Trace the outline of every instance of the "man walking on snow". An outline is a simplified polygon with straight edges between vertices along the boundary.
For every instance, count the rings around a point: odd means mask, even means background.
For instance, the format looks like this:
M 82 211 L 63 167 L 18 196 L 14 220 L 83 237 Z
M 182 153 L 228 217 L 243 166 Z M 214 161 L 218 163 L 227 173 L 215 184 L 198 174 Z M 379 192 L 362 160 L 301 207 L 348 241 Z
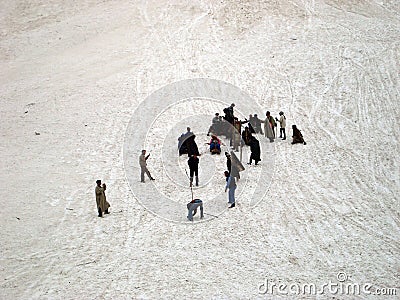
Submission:
M 146 162 L 150 155 L 149 153 L 146 157 L 146 150 L 142 150 L 142 154 L 139 157 L 139 164 L 141 168 L 141 182 L 144 183 L 145 181 L 145 179 L 144 174 L 146 173 L 150 180 L 155 180 L 151 175 L 148 169 L 147 168 L 147 162 Z

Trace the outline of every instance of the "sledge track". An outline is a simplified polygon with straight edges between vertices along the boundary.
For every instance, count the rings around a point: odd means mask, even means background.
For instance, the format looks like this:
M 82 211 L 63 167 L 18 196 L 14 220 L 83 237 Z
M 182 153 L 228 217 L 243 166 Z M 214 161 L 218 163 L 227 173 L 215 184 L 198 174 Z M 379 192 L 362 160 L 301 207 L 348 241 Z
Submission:
M 364 67 L 351 59 L 350 71 L 353 66 L 358 78 L 356 83 L 359 91 L 358 112 L 362 121 L 360 128 L 362 137 L 368 137 L 375 129 L 375 124 L 371 123 L 371 115 L 382 115 L 379 110 L 375 107 L 374 102 L 370 103 L 367 96 L 371 94 L 375 97 L 375 93 L 366 80 L 366 76 L 373 78 L 370 73 L 367 73 Z M 352 223 L 352 232 L 364 232 L 364 234 L 368 234 L 384 243 L 388 244 L 393 250 L 398 249 L 397 243 L 391 236 L 382 234 L 379 229 L 383 225 L 371 220 L 377 214 L 377 210 L 372 210 L 358 199 L 356 193 L 346 204 L 353 208 L 363 205 L 364 210 L 363 214 L 370 216 L 370 223 L 366 227 L 364 217 L 359 221 L 355 218 L 348 218 L 347 223 Z M 352 164 L 357 163 L 358 159 L 353 159 L 359 157 L 352 151 L 346 150 L 350 147 L 343 147 L 339 145 L 346 143 L 347 141 L 342 142 L 334 137 L 335 133 L 331 131 L 326 130 L 327 126 L 319 121 L 325 112 L 329 111 L 331 107 L 338 107 L 337 103 L 329 103 L 322 107 L 323 102 L 319 101 L 313 109 L 313 113 L 319 110 L 320 114 L 314 117 L 314 113 L 309 117 L 318 124 L 319 128 L 327 133 L 329 138 L 332 138 L 342 153 L 351 157 Z M 370 171 L 371 179 L 369 184 L 362 182 L 359 197 L 362 195 L 368 195 L 370 190 L 376 190 L 378 184 L 381 180 L 385 180 L 386 186 L 389 182 L 384 175 L 378 177 L 377 173 L 383 171 L 383 169 L 376 169 L 377 165 L 376 163 L 377 157 L 372 157 L 370 165 L 358 165 L 359 168 L 366 168 Z M 392 226 L 398 222 L 398 217 L 396 213 L 388 207 L 383 200 L 379 198 L 373 199 L 379 203 L 380 213 L 387 215 L 390 214 L 393 219 Z M 340 86 L 335 84 L 335 79 L 324 93 L 325 94 L 331 89 L 337 90 Z M 378 149 L 379 145 L 375 138 L 372 142 L 372 149 Z M 370 58 L 375 56 L 368 55 L 368 64 L 374 64 L 374 61 Z M 385 104 L 382 109 L 387 113 L 391 110 Z M 351 186 L 347 188 L 354 191 L 354 188 L 359 189 L 359 185 Z M 343 59 L 341 65 L 342 73 L 350 67 L 343 68 Z M 343 181 L 352 182 L 352 176 Z M 341 132 L 341 141 L 346 134 L 345 132 Z M 369 146 L 365 149 L 364 153 L 368 153 Z M 341 74 L 337 73 L 336 79 L 340 78 Z M 336 197 L 336 201 L 341 201 L 340 197 Z M 379 247 L 379 243 L 376 243 L 374 247 Z M 390 128 L 389 121 L 386 126 Z M 338 126 L 336 126 L 336 133 L 338 132 Z M 309 187 L 308 192 L 313 192 Z M 361 77 L 356 73 L 362 73 Z M 333 96 L 331 100 L 337 100 Z M 344 116 L 340 115 L 338 117 L 345 118 Z M 321 155 L 322 149 L 318 150 Z M 375 223 L 372 227 L 371 221 Z M 375 225 L 377 230 L 373 229 Z M 340 126 L 340 123 L 335 124 Z

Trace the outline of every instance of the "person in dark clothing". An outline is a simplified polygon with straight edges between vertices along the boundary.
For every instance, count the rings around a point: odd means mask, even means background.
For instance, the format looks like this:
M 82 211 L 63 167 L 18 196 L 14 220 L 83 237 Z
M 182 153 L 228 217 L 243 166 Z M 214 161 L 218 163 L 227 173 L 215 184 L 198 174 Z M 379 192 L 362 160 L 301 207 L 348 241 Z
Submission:
M 249 129 L 252 134 L 255 133 L 256 133 L 254 128 L 255 126 L 255 120 L 253 116 L 253 115 L 250 114 L 249 116 L 248 125 Z
M 192 186 L 193 181 L 193 177 L 195 174 L 196 178 L 196 186 L 198 186 L 199 181 L 198 177 L 198 173 L 199 157 L 198 159 L 197 155 L 193 155 L 188 159 L 188 163 L 190 171 L 190 186 Z
M 250 124 L 248 124 L 249 130 L 251 134 L 256 133 L 256 132 L 252 124 L 248 123 Z
M 249 127 L 246 126 L 244 131 L 242 133 L 242 138 L 245 144 L 245 145 L 249 146 L 251 141 L 252 135 L 250 130 Z
M 252 137 L 250 144 L 251 155 L 250 156 L 250 160 L 248 164 L 251 165 L 253 159 L 255 161 L 255 165 L 257 165 L 260 160 L 261 162 L 260 155 L 260 148 L 259 141 L 254 137 Z
M 224 119 L 228 122 L 232 124 L 233 124 L 234 118 L 234 113 L 233 109 L 235 105 L 233 102 L 229 107 L 226 108 L 222 111 L 226 114 L 225 115 Z
M 179 154 L 180 156 L 184 154 L 188 154 L 188 147 L 187 142 L 188 138 L 194 135 L 189 127 L 187 127 L 187 132 L 182 134 L 178 139 L 178 146 Z
M 187 154 L 187 148 L 186 141 L 183 136 L 182 134 L 182 136 L 178 138 L 178 146 L 179 156 L 184 155 L 182 154 Z
M 228 172 L 231 174 L 231 165 L 232 167 L 231 155 L 227 152 L 225 152 L 225 155 L 227 159 L 227 162 L 226 163 Z
M 293 136 L 292 137 L 293 139 L 291 144 L 302 143 L 305 145 L 306 145 L 306 142 L 305 142 L 301 132 L 296 126 L 297 125 L 292 125 Z
M 187 151 L 188 157 L 192 156 L 193 155 L 200 156 L 200 155 L 197 144 L 196 145 L 195 138 L 196 136 L 192 133 L 193 134 L 189 136 L 186 141 Z

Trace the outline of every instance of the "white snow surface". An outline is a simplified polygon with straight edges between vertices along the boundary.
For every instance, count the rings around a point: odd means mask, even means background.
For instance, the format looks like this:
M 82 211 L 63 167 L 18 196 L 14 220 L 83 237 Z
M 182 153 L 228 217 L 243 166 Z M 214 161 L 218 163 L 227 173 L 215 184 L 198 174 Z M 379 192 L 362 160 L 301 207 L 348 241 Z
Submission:
M 229 1 L 201 0 L 175 1 L 120 1 L 2 0 L 0 4 L 0 197 L 1 201 L 0 218 L 0 299 L 320 299 L 385 299 L 376 295 L 297 295 L 259 294 L 259 285 L 267 279 L 274 282 L 320 284 L 337 281 L 338 272 L 345 272 L 350 283 L 370 283 L 375 287 L 397 288 L 397 298 L 400 293 L 399 225 L 400 163 L 398 158 L 400 133 L 399 77 L 400 7 L 398 1 L 351 0 Z M 167 179 L 156 151 L 149 159 L 149 168 L 157 180 L 153 183 L 147 180 L 143 189 L 157 187 L 168 197 L 179 198 L 182 204 L 182 222 L 170 222 L 145 209 L 130 187 L 125 174 L 123 151 L 127 127 L 134 115 L 135 109 L 153 93 L 168 84 L 193 78 L 208 78 L 223 81 L 238 87 L 250 95 L 262 109 L 256 113 L 237 106 L 244 114 L 257 113 L 262 117 L 268 109 L 274 117 L 284 110 L 289 126 L 296 123 L 303 133 L 308 145 L 291 145 L 289 140 L 272 143 L 260 137 L 261 148 L 275 155 L 273 161 L 261 161 L 264 178 L 269 178 L 265 196 L 254 206 L 244 199 L 246 192 L 243 183 L 256 180 L 257 166 L 248 167 L 239 183 L 236 208 L 222 211 L 218 218 L 206 217 L 204 222 L 185 222 L 187 201 L 191 196 L 181 168 L 176 168 L 176 182 Z M 177 107 L 154 122 L 149 137 L 175 139 L 163 145 L 164 154 L 185 166 L 187 157 L 176 158 L 176 137 L 188 126 L 193 126 L 200 149 L 207 140 L 203 130 L 214 115 L 213 109 L 204 124 L 190 124 L 190 115 L 197 104 L 194 99 L 190 108 Z M 107 185 L 107 198 L 111 205 L 111 214 L 97 218 L 94 193 L 95 179 L 102 179 Z M 196 191 L 207 201 L 207 191 L 224 191 L 224 156 L 215 158 L 214 180 Z M 157 138 L 140 142 L 150 150 L 159 146 Z M 205 152 L 200 164 L 214 163 Z M 227 205 L 227 196 L 221 192 L 221 206 Z M 206 181 L 208 174 L 202 171 L 200 181 Z

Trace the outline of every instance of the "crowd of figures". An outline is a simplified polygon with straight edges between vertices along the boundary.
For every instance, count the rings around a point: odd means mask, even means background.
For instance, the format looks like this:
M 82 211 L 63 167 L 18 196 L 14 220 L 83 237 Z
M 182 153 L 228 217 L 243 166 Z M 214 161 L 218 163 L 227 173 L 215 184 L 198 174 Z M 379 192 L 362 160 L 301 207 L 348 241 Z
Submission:
M 224 174 L 226 182 L 225 188 L 225 192 L 228 192 L 228 198 L 229 208 L 235 207 L 235 192 L 241 171 L 245 170 L 242 164 L 236 156 L 234 151 L 239 151 L 239 147 L 248 146 L 250 149 L 249 166 L 254 162 L 256 166 L 261 160 L 261 153 L 259 140 L 252 134 L 258 134 L 263 135 L 272 143 L 276 139 L 278 124 L 279 122 L 279 138 L 286 141 L 286 118 L 282 110 L 279 114 L 279 117 L 272 117 L 270 111 L 266 111 L 266 119 L 259 119 L 257 114 L 249 115 L 249 119 L 240 120 L 234 114 L 234 110 L 235 104 L 233 103 L 228 107 L 223 109 L 224 117 L 217 112 L 212 120 L 212 123 L 208 131 L 207 136 L 211 136 L 210 140 L 207 144 L 212 155 L 221 153 L 221 146 L 225 146 L 219 137 L 223 137 L 229 142 L 229 146 L 233 149 L 229 152 L 225 152 L 226 160 L 226 170 Z M 196 135 L 192 132 L 190 127 L 187 127 L 187 131 L 178 138 L 178 149 L 179 155 L 188 155 L 188 164 L 190 172 L 188 176 L 191 189 L 194 181 L 196 186 L 200 185 L 198 173 L 200 152 L 195 140 Z M 108 214 L 110 205 L 106 200 L 105 193 L 106 186 L 98 179 L 95 192 L 96 196 L 97 209 L 100 217 L 104 214 Z M 147 167 L 147 161 L 150 155 L 146 155 L 146 150 L 142 150 L 139 160 L 139 165 L 141 169 L 141 182 L 145 184 L 145 174 L 151 180 L 155 180 L 151 175 Z M 202 199 L 193 199 L 187 205 L 188 213 L 187 217 L 191 222 L 199 207 L 201 213 L 200 218 L 204 216 Z M 302 143 L 306 145 L 301 132 L 295 125 L 292 125 L 292 144 Z M 243 124 L 247 125 L 242 130 Z
M 224 173 L 226 180 L 225 192 L 229 191 L 228 198 L 229 208 L 235 207 L 235 191 L 237 186 L 237 182 L 240 178 L 240 172 L 244 170 L 243 166 L 236 156 L 234 152 L 239 151 L 239 147 L 248 146 L 250 149 L 249 166 L 254 162 L 256 166 L 261 160 L 261 153 L 259 140 L 252 134 L 257 134 L 264 135 L 271 143 L 276 139 L 278 124 L 279 122 L 279 138 L 286 141 L 286 117 L 282 111 L 279 113 L 279 117 L 272 117 L 270 111 L 266 111 L 266 118 L 263 120 L 259 119 L 257 114 L 249 115 L 249 119 L 240 120 L 234 114 L 234 110 L 235 104 L 233 103 L 223 110 L 224 116 L 216 113 L 212 120 L 212 123 L 208 131 L 207 136 L 212 136 L 208 144 L 209 150 L 212 155 L 221 153 L 221 146 L 224 145 L 219 137 L 223 137 L 229 141 L 230 146 L 234 151 L 224 153 L 227 160 L 227 169 Z M 195 139 L 195 135 L 188 126 L 186 133 L 185 131 L 178 139 L 178 150 L 180 156 L 185 154 L 189 155 L 188 164 L 190 170 L 189 183 L 191 188 L 195 177 L 195 185 L 199 186 L 198 170 L 200 154 Z M 193 199 L 187 204 L 188 212 L 188 219 L 192 220 L 199 206 L 201 211 L 201 218 L 203 218 L 203 204 L 201 199 Z M 294 124 L 293 127 L 292 144 L 301 143 L 306 144 L 300 131 Z M 244 123 L 246 125 L 243 130 Z

